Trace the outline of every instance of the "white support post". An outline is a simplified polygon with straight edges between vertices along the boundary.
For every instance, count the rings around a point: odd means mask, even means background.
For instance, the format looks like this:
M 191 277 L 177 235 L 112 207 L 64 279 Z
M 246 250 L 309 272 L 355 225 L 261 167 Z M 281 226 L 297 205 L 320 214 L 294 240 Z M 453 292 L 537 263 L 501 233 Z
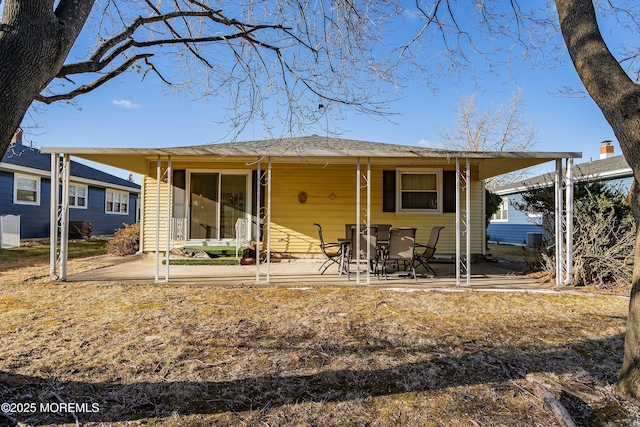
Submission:
M 466 162 L 466 174 L 465 172 L 466 182 L 465 188 L 466 204 L 465 208 L 466 210 L 466 272 L 466 282 L 467 286 L 470 286 L 471 278 L 471 208 L 471 174 L 470 161 L 467 157 Z
M 460 162 L 458 158 L 456 158 L 456 185 L 455 189 L 456 211 L 456 235 L 455 239 L 456 253 L 455 257 L 456 261 L 456 285 L 460 286 L 461 271 L 460 267 L 461 259 L 460 247 L 461 233 L 461 211 L 460 194 L 461 190 L 460 185 Z
M 467 157 L 465 164 L 465 170 L 463 175 L 461 168 L 460 159 L 456 158 L 456 285 L 460 287 L 463 270 L 465 274 L 467 287 L 470 285 L 470 264 L 471 260 L 470 253 L 470 230 L 471 226 L 470 197 L 470 161 Z M 462 199 L 461 195 L 463 188 L 465 192 L 465 207 L 464 218 L 462 215 Z M 462 241 L 461 243 L 462 234 L 465 235 L 464 253 L 462 253 Z M 461 180 L 464 185 L 461 185 Z
M 50 212 L 50 278 L 55 281 L 59 279 L 57 266 L 58 248 L 58 218 L 59 196 L 59 187 L 60 157 L 60 153 L 51 153 L 51 177 Z
M 367 200 L 366 213 L 367 235 L 367 277 L 366 281 L 367 285 L 370 285 L 371 265 L 371 237 L 371 186 L 370 182 L 371 178 L 371 169 L 370 156 L 367 159 L 367 171 L 366 184 Z
M 556 286 L 562 286 L 563 270 L 563 259 L 564 241 L 562 221 L 563 211 L 562 175 L 562 159 L 556 159 L 555 190 L 555 242 L 556 264 L 555 262 L 556 270 Z
M 161 187 L 160 183 L 161 179 L 161 159 L 159 155 L 157 157 L 156 178 L 157 182 L 156 191 L 156 218 L 155 249 L 155 283 L 159 282 L 159 274 L 160 254 L 159 256 L 160 244 L 159 240 L 160 238 L 160 214 L 161 206 L 160 199 Z
M 256 200 L 257 219 L 256 220 L 256 236 L 255 249 L 254 253 L 256 265 L 256 283 L 260 282 L 260 246 L 261 224 L 261 214 L 262 210 L 261 201 L 261 187 L 262 183 L 261 160 L 259 159 L 257 163 L 257 180 L 256 189 L 257 187 L 256 195 L 257 199 Z
M 572 284 L 573 276 L 572 278 L 573 262 L 573 225 L 574 203 L 574 193 L 573 158 L 567 158 L 566 161 L 566 240 L 566 272 L 565 279 L 563 283 L 567 286 Z
M 62 185 L 61 201 L 60 220 L 60 252 L 59 256 L 60 270 L 60 280 L 65 281 L 67 277 L 68 244 L 69 224 L 69 199 L 70 177 L 70 155 L 64 154 L 62 158 L 63 165 L 61 173 Z
M 171 224 L 171 200 L 172 178 L 172 169 L 171 156 L 168 157 L 167 172 L 167 189 L 166 196 L 167 194 L 166 229 L 166 242 L 165 263 L 166 261 L 165 270 L 165 282 L 168 283 L 170 274 L 169 272 L 170 266 Z
M 270 261 L 271 245 L 271 208 L 272 184 L 271 180 L 272 178 L 272 164 L 271 157 L 268 158 L 267 183 L 267 205 L 266 209 L 267 225 L 267 249 L 266 260 L 267 264 L 266 283 L 270 283 L 270 269 L 271 265 Z
M 357 166 L 356 197 L 356 227 L 352 234 L 355 233 L 355 241 L 356 247 L 351 249 L 354 250 L 356 264 L 356 283 L 360 285 L 360 238 L 359 238 L 361 218 L 361 168 L 360 159 L 358 156 L 357 161 Z

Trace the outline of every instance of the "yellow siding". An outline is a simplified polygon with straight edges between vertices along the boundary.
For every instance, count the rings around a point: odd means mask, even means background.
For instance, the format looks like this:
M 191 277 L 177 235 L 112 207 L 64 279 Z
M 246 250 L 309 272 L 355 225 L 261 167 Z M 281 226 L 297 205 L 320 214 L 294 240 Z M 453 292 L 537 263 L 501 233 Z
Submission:
M 142 221 L 141 241 L 143 251 L 148 252 L 156 251 L 157 209 L 157 181 L 155 177 L 145 176 L 144 179 L 144 195 L 143 193 L 144 207 Z M 164 252 L 166 248 L 167 201 L 167 184 L 161 181 L 160 200 L 160 235 L 159 243 L 160 251 Z
M 271 249 L 276 252 L 303 253 L 319 253 L 317 228 L 312 223 L 317 222 L 322 225 L 326 242 L 345 237 L 344 223 L 356 223 L 356 168 L 354 164 L 328 165 L 274 163 L 272 167 L 272 188 Z M 455 254 L 455 213 L 437 214 L 382 213 L 382 170 L 392 170 L 392 166 L 375 165 L 371 169 L 371 223 L 382 223 L 400 227 L 414 227 L 418 228 L 417 241 L 427 243 L 431 227 L 438 225 L 444 226 L 438 245 L 438 254 Z M 155 161 L 149 164 L 149 176 L 144 177 L 143 251 L 154 251 L 156 231 L 156 198 Z M 481 182 L 475 180 L 472 185 L 471 204 L 472 221 L 471 248 L 472 254 L 484 253 L 484 190 Z M 257 167 L 238 163 L 211 164 L 203 163 L 182 163 L 174 161 L 172 166 L 176 169 L 205 170 L 244 169 Z M 160 198 L 161 203 L 160 218 L 160 249 L 164 250 L 166 242 L 166 183 L 162 182 Z M 362 213 L 361 222 L 365 222 L 364 211 L 366 200 L 366 191 L 363 187 L 361 194 L 362 198 Z M 307 193 L 307 201 L 303 203 L 298 202 L 298 194 L 302 191 Z M 362 172 L 366 174 L 366 163 L 363 162 Z M 453 170 L 452 165 L 446 165 L 444 169 Z M 466 237 L 462 236 L 461 243 L 463 248 Z M 472 176 L 477 178 L 477 167 Z M 164 161 L 162 171 L 167 167 Z M 330 199 L 332 192 L 336 197 Z M 464 192 L 462 198 L 464 210 Z M 266 161 L 262 167 L 266 169 Z M 435 166 L 423 165 L 428 168 Z
M 287 252 L 318 252 L 318 239 L 317 230 L 313 223 L 317 222 L 322 225 L 325 241 L 334 241 L 345 236 L 344 223 L 356 223 L 356 168 L 352 165 L 336 166 L 332 165 L 322 168 L 312 165 L 281 165 L 275 164 L 273 168 L 272 222 L 271 239 L 272 250 Z M 446 227 L 441 233 L 437 252 L 455 254 L 455 213 L 437 214 L 415 214 L 382 212 L 382 167 L 372 167 L 371 223 L 391 224 L 397 227 L 417 227 L 417 240 L 424 243 L 428 241 L 431 227 L 441 225 Z M 471 253 L 476 254 L 484 253 L 484 219 L 483 186 L 476 180 L 472 186 L 471 206 L 472 220 Z M 366 189 L 361 189 L 362 207 L 361 222 L 364 222 L 364 206 L 366 202 Z M 306 203 L 302 204 L 297 201 L 299 191 L 305 191 L 308 197 Z M 336 195 L 335 199 L 328 198 L 331 193 Z M 464 247 L 466 237 L 463 236 L 461 242 Z

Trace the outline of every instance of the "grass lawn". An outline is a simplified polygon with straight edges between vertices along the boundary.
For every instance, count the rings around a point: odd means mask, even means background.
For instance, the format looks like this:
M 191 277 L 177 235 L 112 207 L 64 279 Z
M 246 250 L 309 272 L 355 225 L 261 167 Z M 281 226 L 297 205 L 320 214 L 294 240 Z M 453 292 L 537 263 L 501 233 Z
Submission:
M 41 263 L 48 263 L 50 258 L 50 245 L 37 245 L 35 246 L 23 246 L 16 248 L 0 249 L 0 270 L 4 269 L 13 268 L 19 265 L 31 265 Z M 70 242 L 68 248 L 68 253 L 69 259 L 97 256 L 106 254 L 106 241 L 102 240 L 88 241 Z
M 494 258 L 499 258 L 506 259 L 514 261 L 522 262 L 526 262 L 527 259 L 533 259 L 535 255 L 535 251 L 531 249 L 524 247 L 520 245 L 519 246 L 503 244 L 488 244 L 488 252 L 492 254 Z
M 638 407 L 614 395 L 613 388 L 621 361 L 628 299 L 620 296 L 570 293 L 406 292 L 364 286 L 332 287 L 221 286 L 139 283 L 52 283 L 47 279 L 23 280 L 45 266 L 15 268 L 10 279 L 0 280 L 0 340 L 6 345 L 0 346 L 0 401 L 12 403 L 58 403 L 62 401 L 88 405 L 74 414 L 87 426 L 452 426 L 561 426 L 539 397 L 533 382 L 541 384 L 566 408 L 579 426 L 623 426 L 639 424 Z M 72 414 L 36 411 L 0 415 L 0 425 L 9 425 L 9 418 L 30 425 L 77 425 Z M 70 270 L 86 269 L 101 262 L 100 258 L 70 261 Z

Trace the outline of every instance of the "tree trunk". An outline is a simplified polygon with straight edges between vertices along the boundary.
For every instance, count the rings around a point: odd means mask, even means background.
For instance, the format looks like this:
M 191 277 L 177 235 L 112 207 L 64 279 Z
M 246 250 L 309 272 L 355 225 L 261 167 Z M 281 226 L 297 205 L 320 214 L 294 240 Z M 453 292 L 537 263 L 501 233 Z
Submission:
M 82 0 L 61 0 L 54 12 L 54 0 L 5 0 L 0 31 L 0 159 L 6 151 L 13 135 L 34 99 L 52 80 L 60 70 L 69 52 L 85 23 L 94 1 Z
M 640 187 L 637 180 L 634 180 L 631 190 L 629 198 L 636 225 L 636 236 L 633 273 L 632 277 L 633 285 L 631 293 L 625 340 L 625 347 L 623 365 L 619 373 L 618 378 L 617 390 L 620 394 L 632 397 L 637 400 L 640 400 L 640 296 L 638 293 L 640 290 L 640 260 L 639 256 L 640 240 L 640 201 Z
M 576 70 L 588 93 L 600 108 L 620 143 L 623 154 L 634 174 L 634 181 L 629 198 L 636 225 L 636 244 L 634 254 L 634 265 L 631 294 L 625 340 L 624 362 L 619 375 L 617 388 L 619 392 L 636 400 L 640 399 L 640 235 L 640 185 L 638 185 L 640 174 L 640 87 L 631 80 L 608 49 L 600 33 L 592 0 L 556 0 L 561 28 L 566 45 Z

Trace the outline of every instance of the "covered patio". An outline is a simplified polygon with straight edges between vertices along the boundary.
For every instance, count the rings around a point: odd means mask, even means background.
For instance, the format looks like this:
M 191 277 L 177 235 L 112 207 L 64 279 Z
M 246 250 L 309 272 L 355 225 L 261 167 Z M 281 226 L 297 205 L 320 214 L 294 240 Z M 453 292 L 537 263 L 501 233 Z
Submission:
M 485 262 L 473 263 L 470 285 L 461 287 L 457 285 L 455 263 L 451 261 L 439 261 L 431 264 L 439 276 L 419 276 L 417 280 L 401 275 L 391 274 L 386 281 L 382 276 L 379 280 L 372 276 L 369 285 L 375 287 L 383 288 L 458 290 L 542 291 L 551 288 L 552 284 L 544 283 L 524 274 L 521 264 L 509 262 Z M 336 267 L 332 267 L 322 276 L 318 270 L 324 260 L 316 258 L 306 259 L 285 260 L 278 262 L 272 262 L 270 266 L 270 285 L 303 287 L 310 286 L 352 286 L 357 283 L 353 280 L 349 281 L 345 275 L 339 276 Z M 185 283 L 232 286 L 243 285 L 256 285 L 255 277 L 256 265 L 171 265 L 171 283 Z M 115 260 L 113 265 L 80 273 L 72 274 L 67 277 L 67 282 L 80 282 L 91 281 L 108 282 L 147 283 L 155 281 L 155 254 L 140 254 L 135 256 Z M 268 266 L 262 265 L 263 270 Z
M 556 162 L 556 209 L 557 285 L 570 283 L 572 266 L 571 248 L 573 199 L 573 160 L 581 153 L 547 152 L 464 152 L 312 136 L 307 137 L 169 148 L 42 148 L 52 155 L 52 178 L 60 183 L 59 193 L 52 191 L 51 276 L 54 280 L 67 280 L 66 255 L 68 218 L 69 160 L 71 155 L 130 170 L 143 175 L 142 249 L 146 254 L 139 276 L 130 280 L 148 280 L 148 267 L 153 268 L 151 278 L 156 282 L 197 279 L 246 283 L 319 282 L 348 282 L 345 277 L 320 275 L 313 260 L 298 260 L 294 263 L 271 263 L 271 253 L 288 252 L 320 253 L 314 223 L 322 221 L 336 238 L 347 222 L 362 225 L 385 223 L 419 228 L 418 242 L 423 242 L 425 234 L 436 224 L 447 228 L 441 251 L 454 260 L 446 266 L 452 270 L 435 278 L 422 278 L 418 280 L 457 286 L 470 286 L 482 282 L 484 275 L 471 258 L 483 255 L 485 246 L 484 211 L 484 179 L 547 162 Z M 258 261 L 255 266 L 228 266 L 223 270 L 218 266 L 176 266 L 169 263 L 171 250 L 176 246 L 176 236 L 196 233 L 194 205 L 218 212 L 202 241 L 208 241 L 211 236 L 226 244 L 257 239 L 259 250 L 266 255 L 264 263 Z M 242 235 L 233 234 L 230 224 L 224 224 L 218 195 L 193 195 L 197 177 L 203 183 L 214 182 L 221 186 L 226 176 L 235 178 L 240 202 L 224 208 L 247 224 Z M 428 176 L 436 185 L 429 205 L 418 208 L 403 204 L 404 177 L 410 174 Z M 358 267 L 354 283 L 377 284 L 366 263 L 365 271 Z

